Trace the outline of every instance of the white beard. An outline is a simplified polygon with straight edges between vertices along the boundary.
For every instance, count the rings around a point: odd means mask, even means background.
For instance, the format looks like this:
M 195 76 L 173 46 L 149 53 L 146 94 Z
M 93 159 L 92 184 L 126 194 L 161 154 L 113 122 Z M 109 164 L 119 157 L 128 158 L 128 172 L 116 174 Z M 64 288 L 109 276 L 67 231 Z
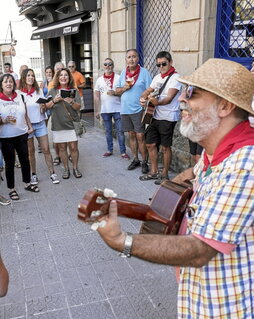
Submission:
M 180 131 L 182 135 L 188 138 L 192 141 L 195 142 L 199 142 L 210 135 L 216 128 L 218 128 L 220 121 L 220 119 L 217 113 L 217 103 L 214 103 L 209 106 L 208 106 L 204 112 L 198 112 L 194 115 L 192 115 L 192 118 L 190 122 L 186 123 L 182 120 L 181 119 L 180 127 Z M 183 101 L 180 109 L 184 109 L 188 110 L 187 106 Z

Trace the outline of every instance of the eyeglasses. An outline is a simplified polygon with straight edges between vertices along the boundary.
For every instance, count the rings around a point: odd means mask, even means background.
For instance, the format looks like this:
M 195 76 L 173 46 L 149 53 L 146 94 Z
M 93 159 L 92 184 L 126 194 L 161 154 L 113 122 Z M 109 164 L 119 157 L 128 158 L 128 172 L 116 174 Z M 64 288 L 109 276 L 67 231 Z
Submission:
M 113 63 L 111 62 L 107 63 L 106 61 L 104 64 L 104 66 L 113 66 Z
M 76 66 L 72 65 L 69 65 L 68 68 L 74 68 Z
M 184 93 L 185 94 L 185 98 L 188 100 L 194 95 L 192 94 L 196 92 L 194 91 L 198 89 L 202 90 L 204 89 L 201 89 L 198 87 L 190 85 L 186 85 L 185 88 L 184 86 L 181 93 Z
M 158 68 L 162 66 L 163 67 L 167 65 L 169 63 L 165 62 L 161 62 L 163 63 L 157 63 L 156 65 Z

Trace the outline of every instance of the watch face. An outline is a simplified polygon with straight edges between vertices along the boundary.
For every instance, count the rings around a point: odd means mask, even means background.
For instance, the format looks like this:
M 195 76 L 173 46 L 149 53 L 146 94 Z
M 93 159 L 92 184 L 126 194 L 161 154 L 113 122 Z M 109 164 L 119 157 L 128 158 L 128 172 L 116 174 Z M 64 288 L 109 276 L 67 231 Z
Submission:
M 79 11 L 79 6 L 78 1 L 75 1 L 75 7 L 76 11 Z

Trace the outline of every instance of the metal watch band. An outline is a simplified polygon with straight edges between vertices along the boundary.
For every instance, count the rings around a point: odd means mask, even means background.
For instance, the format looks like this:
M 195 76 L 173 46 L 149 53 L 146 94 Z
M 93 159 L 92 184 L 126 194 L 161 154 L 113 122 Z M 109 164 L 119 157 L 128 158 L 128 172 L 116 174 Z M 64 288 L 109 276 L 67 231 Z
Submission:
M 124 248 L 123 251 L 118 255 L 121 257 L 131 257 L 131 251 L 133 239 L 132 233 L 126 232 L 126 236 L 124 244 Z

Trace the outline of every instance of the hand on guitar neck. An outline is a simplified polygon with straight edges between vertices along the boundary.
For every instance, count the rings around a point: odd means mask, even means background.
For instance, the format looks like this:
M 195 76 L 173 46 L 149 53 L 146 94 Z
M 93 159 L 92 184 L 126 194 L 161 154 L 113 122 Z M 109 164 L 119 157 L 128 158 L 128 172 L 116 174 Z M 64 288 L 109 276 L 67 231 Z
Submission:
M 152 221 L 163 225 L 164 227 L 163 233 L 168 234 L 177 232 L 192 192 L 192 190 L 188 187 L 183 186 L 170 181 L 165 181 L 158 189 L 154 195 L 150 204 L 150 205 L 143 204 L 116 198 L 116 194 L 112 191 L 107 189 L 103 191 L 98 189 L 92 190 L 88 190 L 81 201 L 78 210 L 78 218 L 87 223 L 93 223 L 99 220 L 108 213 L 111 200 L 113 199 L 117 202 L 118 215 L 143 221 Z

